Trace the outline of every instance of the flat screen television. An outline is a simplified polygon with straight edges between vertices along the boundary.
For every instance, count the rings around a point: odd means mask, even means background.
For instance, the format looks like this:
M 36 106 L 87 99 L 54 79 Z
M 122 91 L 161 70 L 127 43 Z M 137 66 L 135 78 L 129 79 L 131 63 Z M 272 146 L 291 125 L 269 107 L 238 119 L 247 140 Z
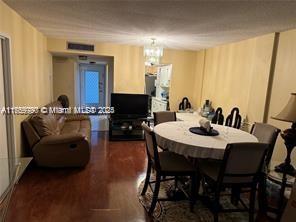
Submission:
M 110 115 L 112 115 L 112 117 L 131 118 L 138 118 L 147 117 L 149 110 L 148 112 L 149 95 L 143 94 L 133 94 L 115 93 L 111 93 L 111 107 L 114 107 L 114 113 Z

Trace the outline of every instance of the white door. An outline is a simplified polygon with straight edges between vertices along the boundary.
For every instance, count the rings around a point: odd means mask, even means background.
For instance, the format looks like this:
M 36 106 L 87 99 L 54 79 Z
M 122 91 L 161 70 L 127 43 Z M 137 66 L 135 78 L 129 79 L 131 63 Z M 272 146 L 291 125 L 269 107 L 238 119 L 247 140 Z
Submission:
M 102 107 L 106 105 L 106 99 L 105 101 L 106 95 L 106 65 L 92 64 L 80 64 L 80 105 L 83 106 L 87 106 Z
M 8 153 L 7 130 L 6 119 L 5 115 L 0 114 L 0 197 L 7 188 L 9 184 L 9 178 L 10 180 L 9 173 L 9 168 Z M 4 81 L 3 68 L 2 45 L 1 47 L 2 41 L 0 36 L 0 109 L 1 109 L 6 106 L 5 105 L 5 100 Z

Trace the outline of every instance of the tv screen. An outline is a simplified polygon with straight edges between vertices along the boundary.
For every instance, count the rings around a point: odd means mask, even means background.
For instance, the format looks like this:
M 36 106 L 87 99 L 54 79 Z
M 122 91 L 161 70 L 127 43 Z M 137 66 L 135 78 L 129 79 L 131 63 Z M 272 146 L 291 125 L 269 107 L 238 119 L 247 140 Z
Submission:
M 149 96 L 144 94 L 130 94 L 116 93 L 112 93 L 111 96 L 111 107 L 114 107 L 114 111 L 113 116 L 124 116 L 129 118 L 136 117 L 146 117 L 148 114 L 148 106 Z

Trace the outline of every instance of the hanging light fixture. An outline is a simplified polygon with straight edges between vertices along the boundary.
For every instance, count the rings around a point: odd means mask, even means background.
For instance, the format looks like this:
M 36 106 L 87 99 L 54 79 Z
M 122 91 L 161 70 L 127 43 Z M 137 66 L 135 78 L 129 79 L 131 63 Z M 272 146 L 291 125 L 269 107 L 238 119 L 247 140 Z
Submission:
M 163 47 L 159 46 L 156 44 L 156 40 L 155 38 L 151 38 L 151 44 L 146 46 L 144 46 L 144 54 L 146 63 L 150 64 L 151 65 L 159 64 L 160 63 L 160 59 L 163 55 Z

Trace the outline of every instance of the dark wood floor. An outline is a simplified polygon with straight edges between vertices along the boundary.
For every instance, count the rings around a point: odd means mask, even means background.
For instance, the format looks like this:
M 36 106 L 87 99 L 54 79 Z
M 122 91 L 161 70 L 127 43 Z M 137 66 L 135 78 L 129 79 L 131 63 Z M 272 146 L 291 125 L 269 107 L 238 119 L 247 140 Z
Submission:
M 137 187 L 139 183 L 145 176 L 146 163 L 144 142 L 108 142 L 107 132 L 92 132 L 92 150 L 90 163 L 83 169 L 49 169 L 39 168 L 32 166 L 27 170 L 17 185 L 13 195 L 8 214 L 8 222 L 55 222 L 98 221 L 107 222 L 111 221 L 118 222 L 139 222 L 152 221 L 148 217 L 145 211 L 138 201 L 137 194 Z M 256 221 L 268 221 L 267 219 L 260 216 Z
M 146 165 L 144 142 L 108 142 L 107 133 L 101 132 L 92 132 L 92 150 L 90 163 L 83 169 L 45 169 L 34 167 L 29 168 L 22 177 L 15 189 L 7 216 L 9 222 L 30 222 L 39 221 L 46 222 L 102 221 L 106 222 L 111 221 L 150 221 L 143 208 L 139 203 L 137 196 L 137 184 L 144 178 Z

